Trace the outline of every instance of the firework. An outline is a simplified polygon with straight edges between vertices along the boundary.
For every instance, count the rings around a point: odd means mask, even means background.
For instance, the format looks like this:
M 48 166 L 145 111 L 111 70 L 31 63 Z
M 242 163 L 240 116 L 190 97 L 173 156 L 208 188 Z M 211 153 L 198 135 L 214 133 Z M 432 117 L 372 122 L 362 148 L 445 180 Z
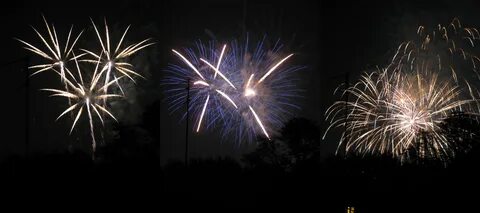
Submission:
M 441 126 L 452 115 L 459 112 L 471 114 L 476 114 L 476 108 L 472 106 L 476 101 L 465 95 L 458 86 L 448 81 L 440 81 L 437 75 L 424 70 L 419 70 L 415 73 L 391 72 L 385 70 L 363 75 L 359 82 L 345 90 L 344 95 L 350 95 L 351 101 L 339 101 L 333 104 L 327 111 L 327 117 L 331 122 L 329 129 L 333 127 L 344 127 L 345 130 L 342 135 L 339 147 L 344 146 L 346 152 L 355 152 L 365 154 L 376 154 L 389 155 L 404 161 L 414 157 L 447 160 L 454 156 L 453 142 L 448 140 Z M 411 150 L 415 150 L 416 155 L 412 157 Z
M 190 107 L 189 111 L 196 121 L 195 128 L 197 132 L 204 128 L 209 128 L 218 125 L 222 131 L 222 136 L 232 136 L 238 141 L 252 141 L 258 134 L 270 139 L 286 120 L 292 116 L 292 111 L 299 108 L 291 101 L 299 96 L 300 91 L 296 86 L 296 79 L 293 73 L 303 67 L 297 66 L 292 66 L 288 63 L 293 54 L 285 55 L 281 54 L 281 46 L 278 41 L 272 49 L 268 49 L 263 41 L 258 43 L 253 49 L 249 48 L 248 38 L 245 43 L 234 41 L 230 43 L 219 45 L 212 41 L 206 44 L 197 41 L 195 48 L 188 48 L 180 50 L 171 50 L 181 64 L 170 64 L 167 70 L 167 75 L 163 84 L 169 88 L 166 90 L 167 100 L 171 104 L 169 109 L 173 111 L 179 110 L 185 104 L 187 92 L 191 93 Z
M 390 63 L 385 69 L 368 74 L 364 74 L 356 84 L 345 89 L 343 95 L 347 96 L 347 101 L 337 101 L 326 111 L 326 117 L 331 123 L 325 134 L 332 128 L 337 127 L 344 128 L 337 151 L 342 147 L 347 152 L 355 152 L 363 154 L 373 154 L 390 155 L 403 161 L 415 158 L 422 159 L 438 159 L 445 162 L 455 156 L 456 141 L 448 139 L 448 134 L 443 128 L 446 121 L 458 114 L 477 116 L 480 109 L 477 101 L 480 94 L 474 85 L 466 80 L 478 75 L 480 61 L 475 52 L 475 43 L 480 37 L 479 32 L 474 28 L 463 27 L 458 19 L 454 19 L 448 26 L 438 25 L 432 29 L 422 26 L 417 27 L 415 39 L 409 40 L 400 44 Z
M 95 25 L 92 21 L 96 33 L 103 51 L 98 54 L 82 48 L 83 54 L 77 55 L 74 52 L 74 48 L 83 31 L 78 34 L 73 41 L 72 36 L 72 31 L 73 27 L 71 27 L 63 47 L 60 43 L 55 28 L 52 24 L 51 28 L 44 17 L 45 24 L 49 37 L 45 37 L 34 28 L 34 30 L 45 46 L 47 50 L 45 51 L 22 40 L 18 39 L 22 44 L 26 45 L 24 48 L 45 59 L 49 60 L 49 63 L 31 66 L 30 68 L 36 70 L 32 75 L 50 70 L 57 74 L 64 85 L 64 89 L 41 89 L 54 93 L 50 96 L 58 96 L 68 98 L 68 107 L 58 116 L 57 120 L 70 112 L 73 122 L 70 133 L 74 130 L 78 122 L 82 115 L 87 115 L 90 128 L 90 133 L 92 140 L 92 157 L 97 145 L 95 135 L 95 120 L 100 120 L 103 125 L 107 116 L 112 118 L 116 121 L 113 113 L 108 110 L 109 99 L 123 97 L 123 95 L 108 92 L 108 88 L 113 84 L 117 85 L 123 93 L 119 80 L 125 77 L 129 78 L 133 81 L 133 75 L 142 76 L 133 70 L 133 65 L 124 60 L 128 57 L 153 43 L 148 43 L 149 39 L 140 42 L 121 49 L 122 43 L 129 28 L 125 30 L 121 38 L 114 51 L 111 52 L 109 32 L 108 27 L 105 22 L 105 29 L 106 39 L 104 42 L 101 36 Z M 84 72 L 80 67 L 79 62 L 85 62 L 88 71 Z M 94 56 L 94 59 L 87 59 L 81 58 L 86 55 Z M 72 66 L 76 67 L 76 73 L 68 68 Z M 87 81 L 83 80 L 86 76 Z

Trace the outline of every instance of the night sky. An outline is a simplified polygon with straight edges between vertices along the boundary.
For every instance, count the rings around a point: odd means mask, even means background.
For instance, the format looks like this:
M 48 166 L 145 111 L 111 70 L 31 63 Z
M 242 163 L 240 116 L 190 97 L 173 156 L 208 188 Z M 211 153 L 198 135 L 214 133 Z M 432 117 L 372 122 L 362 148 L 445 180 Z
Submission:
M 88 153 L 90 140 L 86 121 L 81 121 L 79 128 L 70 135 L 71 119 L 55 120 L 65 107 L 65 100 L 60 98 L 49 98 L 47 93 L 38 90 L 42 88 L 61 86 L 52 75 L 44 74 L 27 79 L 24 67 L 25 57 L 29 57 L 29 63 L 34 64 L 41 59 L 24 50 L 14 37 L 40 45 L 39 41 L 30 25 L 44 31 L 42 14 L 56 27 L 57 33 L 64 35 L 73 23 L 75 32 L 85 28 L 86 34 L 81 44 L 94 47 L 97 43 L 89 18 L 100 24 L 105 17 L 116 37 L 129 25 L 128 41 L 137 42 L 150 37 L 156 44 L 143 50 L 132 59 L 138 69 L 147 79 L 138 79 L 138 85 L 129 87 L 129 99 L 114 106 L 112 110 L 119 118 L 119 124 L 109 123 L 104 130 L 107 138 L 114 138 L 134 144 L 145 144 L 152 149 L 155 163 L 163 166 L 173 162 L 183 162 L 185 145 L 185 121 L 180 120 L 181 112 L 169 112 L 160 83 L 164 75 L 163 71 L 175 58 L 171 52 L 172 48 L 189 47 L 198 39 L 205 41 L 213 39 L 224 41 L 242 38 L 245 32 L 257 38 L 265 35 L 272 40 L 281 39 L 287 50 L 295 53 L 295 63 L 307 66 L 297 74 L 303 80 L 298 87 L 304 89 L 299 105 L 303 109 L 296 112 L 297 117 L 308 118 L 318 125 L 321 137 L 328 125 L 324 120 L 324 111 L 340 96 L 332 94 L 336 87 L 345 81 L 346 73 L 351 81 L 355 81 L 361 73 L 387 64 L 399 44 L 414 35 L 418 25 L 433 25 L 437 23 L 449 23 L 455 16 L 469 26 L 480 26 L 480 2 L 475 0 L 465 1 L 323 1 L 302 0 L 290 1 L 237 1 L 207 0 L 203 1 L 177 0 L 127 1 L 103 2 L 90 0 L 74 2 L 52 1 L 46 2 L 17 0 L 2 8 L 0 41 L 4 41 L 0 48 L 0 64 L 2 72 L 2 139 L 0 143 L 0 162 L 17 157 L 21 159 L 33 156 L 72 153 L 78 150 Z M 257 142 L 238 144 L 221 138 L 215 129 L 195 134 L 191 125 L 189 155 L 191 159 L 203 159 L 226 157 L 240 161 L 243 155 L 257 149 Z M 340 135 L 338 131 L 334 131 L 319 144 L 322 162 L 334 155 Z M 107 140 L 105 146 L 115 142 Z M 241 204 L 231 202 L 235 207 Z M 253 199 L 262 199 L 260 195 Z

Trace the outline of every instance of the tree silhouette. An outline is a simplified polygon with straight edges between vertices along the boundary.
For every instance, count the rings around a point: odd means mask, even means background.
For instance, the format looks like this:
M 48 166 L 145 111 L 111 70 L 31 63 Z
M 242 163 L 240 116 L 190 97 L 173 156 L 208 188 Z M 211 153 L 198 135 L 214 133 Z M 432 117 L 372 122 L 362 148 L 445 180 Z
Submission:
M 453 112 L 449 117 L 439 124 L 440 130 L 439 128 L 438 133 L 446 138 L 446 143 L 441 148 L 435 147 L 433 143 L 431 142 L 432 138 L 429 132 L 423 132 L 420 134 L 416 144 L 410 148 L 406 154 L 409 162 L 412 163 L 421 164 L 425 166 L 433 166 L 438 164 L 442 164 L 445 166 L 452 162 L 457 156 L 466 154 L 476 146 L 480 140 L 479 118 L 478 115 L 474 114 L 459 112 Z
M 267 167 L 277 169 L 281 169 L 285 171 L 291 171 L 301 165 L 313 163 L 318 163 L 319 157 L 320 134 L 318 126 L 313 121 L 303 118 L 294 118 L 286 123 L 277 136 L 272 137 L 271 140 L 261 137 L 258 140 L 258 146 L 256 150 L 248 154 L 244 155 L 243 161 L 251 168 L 263 168 Z
M 480 123 L 479 116 L 475 114 L 456 113 L 451 116 L 442 124 L 442 130 L 446 133 L 447 139 L 451 142 L 453 151 L 455 152 L 455 157 L 466 158 L 464 157 L 470 158 L 476 156 L 479 148 L 480 148 L 480 127 L 479 129 Z

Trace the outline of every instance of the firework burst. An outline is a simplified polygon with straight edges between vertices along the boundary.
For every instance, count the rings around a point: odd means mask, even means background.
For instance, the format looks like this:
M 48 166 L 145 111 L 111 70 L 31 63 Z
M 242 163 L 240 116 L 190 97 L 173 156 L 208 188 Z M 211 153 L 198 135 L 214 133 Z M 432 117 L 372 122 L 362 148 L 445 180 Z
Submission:
M 148 43 L 149 39 L 144 40 L 138 43 L 130 45 L 122 50 L 122 43 L 129 28 L 125 30 L 120 40 L 115 49 L 111 49 L 108 26 L 105 21 L 105 27 L 106 41 L 103 40 L 96 26 L 92 21 L 97 36 L 101 44 L 102 51 L 98 54 L 82 48 L 83 54 L 77 55 L 74 52 L 74 48 L 82 33 L 81 31 L 73 40 L 72 33 L 73 26 L 71 27 L 63 47 L 60 43 L 54 25 L 50 27 L 45 18 L 44 20 L 48 34 L 48 38 L 44 36 L 32 27 L 43 43 L 47 50 L 45 51 L 33 45 L 22 40 L 16 39 L 26 46 L 24 48 L 45 59 L 49 60 L 49 63 L 34 65 L 29 68 L 36 70 L 32 75 L 50 70 L 57 74 L 65 87 L 64 89 L 41 89 L 45 91 L 53 92 L 52 96 L 58 96 L 68 98 L 68 106 L 66 110 L 61 113 L 57 120 L 66 114 L 70 112 L 73 122 L 70 133 L 74 130 L 83 113 L 87 115 L 90 128 L 90 132 L 92 140 L 92 157 L 94 153 L 97 145 L 95 135 L 95 121 L 97 117 L 103 125 L 106 117 L 110 117 L 116 120 L 113 113 L 108 110 L 109 99 L 123 97 L 124 93 L 119 80 L 125 77 L 129 78 L 133 81 L 133 76 L 142 76 L 133 70 L 133 65 L 127 62 L 126 59 L 140 50 L 154 43 Z M 121 90 L 123 95 L 108 92 L 108 88 L 115 83 Z M 89 62 L 84 64 L 88 71 L 84 72 L 80 67 L 79 62 Z M 93 56 L 94 59 L 83 59 L 85 55 Z M 73 71 L 67 67 L 76 67 L 76 72 Z M 83 79 L 87 76 L 87 82 Z
M 181 64 L 170 64 L 167 70 L 167 75 L 163 84 L 167 86 L 166 95 L 172 111 L 178 110 L 185 104 L 187 92 L 191 93 L 190 107 L 189 111 L 196 121 L 195 131 L 200 131 L 203 125 L 209 128 L 219 124 L 221 128 L 223 137 L 232 136 L 237 141 L 252 141 L 258 134 L 270 139 L 277 129 L 281 127 L 282 123 L 292 116 L 292 109 L 298 109 L 297 105 L 293 104 L 292 100 L 299 96 L 300 90 L 295 86 L 296 80 L 293 73 L 303 67 L 289 65 L 288 61 L 294 54 L 284 55 L 280 53 L 281 45 L 277 42 L 272 49 L 266 48 L 263 41 L 258 43 L 253 50 L 249 48 L 248 38 L 245 43 L 234 41 L 228 44 L 216 45 L 216 42 L 203 43 L 198 41 L 195 48 L 189 48 L 181 50 L 171 50 Z
M 339 147 L 345 147 L 345 152 L 355 152 L 365 154 L 378 154 L 394 156 L 402 161 L 412 159 L 413 157 L 437 159 L 446 161 L 454 156 L 454 142 L 448 140 L 442 128 L 444 121 L 454 114 L 460 112 L 470 114 L 477 114 L 474 105 L 476 101 L 467 95 L 456 85 L 448 81 L 440 81 L 437 75 L 426 71 L 418 71 L 414 73 L 390 72 L 384 70 L 368 74 L 364 74 L 359 82 L 344 91 L 344 95 L 349 95 L 353 99 L 349 101 L 339 101 L 333 104 L 327 111 L 326 115 L 331 124 L 328 130 L 333 127 L 344 127 L 345 130 L 342 135 Z M 416 155 L 411 155 L 413 150 Z
M 389 155 L 401 160 L 422 159 L 435 159 L 445 162 L 455 156 L 457 142 L 450 139 L 444 129 L 446 121 L 458 114 L 465 114 L 476 117 L 480 109 L 477 101 L 480 94 L 474 85 L 467 81 L 473 75 L 478 76 L 480 61 L 475 52 L 475 44 L 480 37 L 479 32 L 474 28 L 464 28 L 458 19 L 454 19 L 448 26 L 438 25 L 432 29 L 422 26 L 418 27 L 415 39 L 404 42 L 399 46 L 389 65 L 384 69 L 368 74 L 364 74 L 356 84 L 345 89 L 343 94 L 351 100 L 335 102 L 331 107 L 327 109 L 326 116 L 331 123 L 325 134 L 332 128 L 337 127 L 344 128 L 337 151 L 344 148 L 346 153 L 353 152 L 364 154 L 374 154 Z

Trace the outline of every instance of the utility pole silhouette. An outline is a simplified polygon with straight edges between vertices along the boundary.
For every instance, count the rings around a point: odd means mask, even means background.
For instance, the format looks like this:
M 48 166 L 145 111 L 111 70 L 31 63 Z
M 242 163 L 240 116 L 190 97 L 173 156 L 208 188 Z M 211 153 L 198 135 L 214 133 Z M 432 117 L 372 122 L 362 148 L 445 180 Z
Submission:
M 190 80 L 188 77 L 187 81 L 187 85 L 186 89 L 187 91 L 186 104 L 186 122 L 185 141 L 185 166 L 188 167 L 189 155 L 188 157 L 189 152 L 188 148 L 189 142 L 189 110 L 190 92 Z

